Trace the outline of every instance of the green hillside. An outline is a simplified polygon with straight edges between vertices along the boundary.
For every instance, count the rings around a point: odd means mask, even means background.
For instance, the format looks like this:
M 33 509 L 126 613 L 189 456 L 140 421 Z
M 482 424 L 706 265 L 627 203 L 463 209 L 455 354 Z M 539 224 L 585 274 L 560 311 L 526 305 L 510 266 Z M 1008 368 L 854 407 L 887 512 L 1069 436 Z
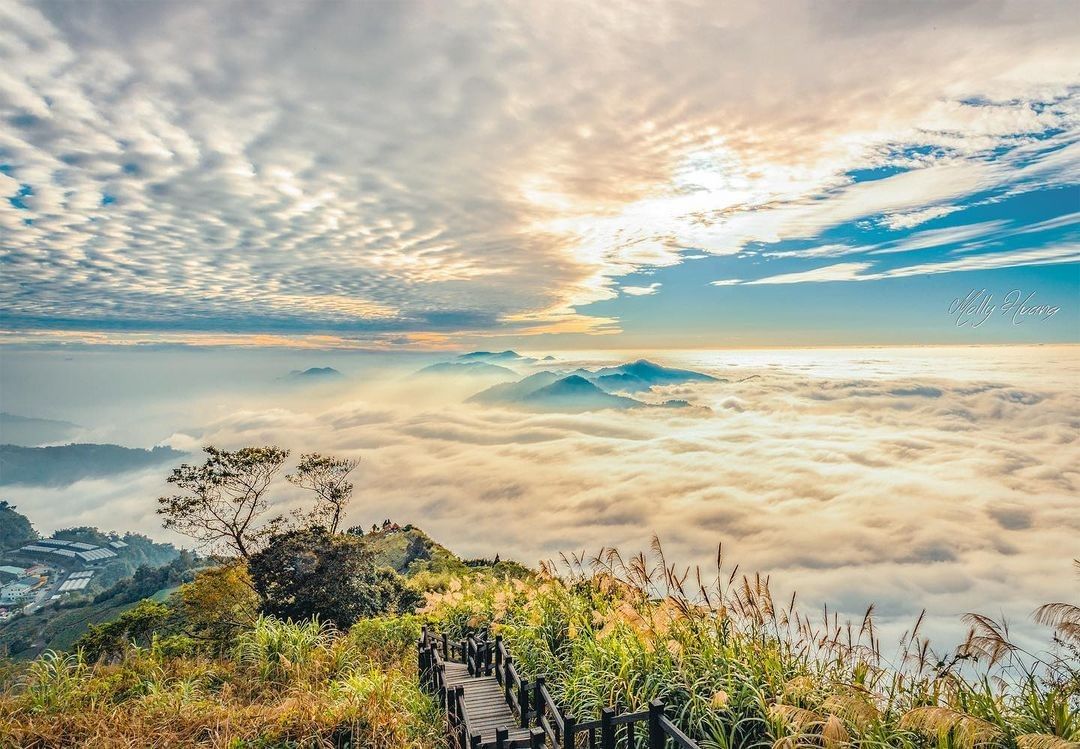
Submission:
M 0 551 L 15 548 L 28 541 L 37 539 L 38 535 L 27 517 L 18 512 L 15 507 L 4 501 L 0 500 Z
M 423 531 L 410 525 L 402 527 L 392 525 L 388 527 L 368 533 L 362 537 L 365 548 L 374 556 L 376 566 L 391 568 L 402 574 L 410 573 L 410 569 L 426 563 L 429 567 L 450 568 L 463 565 L 461 560 L 446 548 L 432 539 Z
M 390 568 L 412 579 L 415 587 L 422 588 L 440 587 L 448 579 L 447 574 L 464 575 L 471 571 L 488 570 L 500 576 L 523 579 L 532 575 L 532 571 L 520 563 L 509 560 L 502 560 L 497 556 L 493 559 L 462 559 L 427 535 L 424 531 L 411 525 L 400 527 L 392 524 L 382 529 L 371 531 L 362 537 L 365 546 L 373 555 L 376 566 Z

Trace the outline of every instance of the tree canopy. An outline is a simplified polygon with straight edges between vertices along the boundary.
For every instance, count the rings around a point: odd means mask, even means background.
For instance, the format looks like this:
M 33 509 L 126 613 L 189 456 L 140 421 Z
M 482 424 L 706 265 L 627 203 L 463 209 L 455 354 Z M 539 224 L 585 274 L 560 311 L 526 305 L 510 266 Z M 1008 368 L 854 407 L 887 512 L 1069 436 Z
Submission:
M 251 557 L 247 565 L 255 590 L 259 594 L 263 613 L 281 618 L 297 621 L 315 616 L 340 628 L 347 628 L 360 618 L 386 613 L 400 613 L 414 610 L 420 599 L 419 595 L 407 588 L 402 577 L 392 570 L 376 567 L 370 554 L 364 549 L 362 539 L 346 534 L 333 535 L 319 526 L 285 532 L 278 536 L 261 551 Z
M 164 526 L 209 545 L 226 549 L 245 559 L 260 548 L 268 537 L 281 527 L 283 520 L 280 515 L 266 520 L 269 507 L 266 492 L 290 452 L 274 446 L 242 448 L 234 452 L 208 446 L 203 449 L 209 458 L 201 465 L 184 464 L 172 471 L 168 481 L 184 492 L 159 498 L 158 514 L 164 516 Z
M 359 465 L 359 459 L 341 458 L 313 453 L 302 455 L 295 473 L 287 475 L 287 479 L 294 484 L 313 491 L 316 496 L 316 505 L 311 514 L 312 524 L 324 526 L 331 534 L 336 533 L 344 511 L 350 501 L 354 486 L 348 479 L 349 474 Z

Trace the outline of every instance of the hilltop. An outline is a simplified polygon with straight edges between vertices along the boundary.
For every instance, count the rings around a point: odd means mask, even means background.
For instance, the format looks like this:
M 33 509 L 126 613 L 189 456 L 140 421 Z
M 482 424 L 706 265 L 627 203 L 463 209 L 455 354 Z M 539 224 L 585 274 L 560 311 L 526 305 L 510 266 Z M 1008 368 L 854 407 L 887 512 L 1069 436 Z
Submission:
M 365 533 L 362 537 L 363 546 L 373 555 L 376 566 L 390 568 L 401 574 L 408 574 L 415 564 L 427 562 L 445 566 L 453 566 L 461 563 L 460 559 L 445 547 L 435 541 L 423 531 L 411 525 L 401 527 L 392 522 Z

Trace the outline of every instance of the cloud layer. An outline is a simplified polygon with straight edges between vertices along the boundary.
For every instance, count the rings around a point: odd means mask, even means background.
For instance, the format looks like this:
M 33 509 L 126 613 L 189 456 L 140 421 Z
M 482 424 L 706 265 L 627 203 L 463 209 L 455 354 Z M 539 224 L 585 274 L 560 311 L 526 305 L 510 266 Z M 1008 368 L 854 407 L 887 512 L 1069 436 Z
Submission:
M 617 295 L 619 276 L 684 261 L 682 248 L 725 255 L 862 221 L 903 232 L 949 215 L 971 201 L 1075 182 L 1077 122 L 1076 14 L 1071 3 L 882 4 L 878 3 L 686 4 L 643 2 L 616 8 L 555 2 L 345 4 L 6 2 L 0 5 L 0 252 L 0 307 L 10 328 L 312 332 L 409 339 L 460 331 L 613 330 L 618 321 L 582 314 L 577 307 Z M 1009 262 L 1063 262 L 1076 254 L 1044 254 Z M 627 285 L 629 296 L 665 293 L 659 286 Z M 843 265 L 829 277 L 866 277 Z
M 709 566 L 720 540 L 744 569 L 770 573 L 782 591 L 797 589 L 808 606 L 824 602 L 856 615 L 872 600 L 884 617 L 907 620 L 925 606 L 944 632 L 959 637 L 958 615 L 971 610 L 1008 614 L 1022 633 L 1026 615 L 1040 602 L 1067 598 L 1073 589 L 1069 560 L 1076 555 L 1080 406 L 1074 383 L 1080 362 L 1072 347 L 940 349 L 933 352 L 887 349 L 711 354 L 670 362 L 705 369 L 724 381 L 669 388 L 664 394 L 711 408 L 578 414 L 534 414 L 459 403 L 477 385 L 364 377 L 364 383 L 304 396 L 209 396 L 186 410 L 187 427 L 175 427 L 168 444 L 188 450 L 209 442 L 230 447 L 273 442 L 299 451 L 322 450 L 362 457 L 350 522 L 366 525 L 387 517 L 418 524 L 461 554 L 513 557 L 530 563 L 565 552 L 615 545 L 631 551 L 646 548 L 652 531 L 661 536 L 672 559 Z M 162 489 L 160 473 L 148 472 L 132 479 L 84 482 L 64 491 L 13 489 L 10 499 L 48 528 L 77 522 L 157 531 L 152 500 Z M 284 481 L 277 494 L 283 508 L 298 500 Z

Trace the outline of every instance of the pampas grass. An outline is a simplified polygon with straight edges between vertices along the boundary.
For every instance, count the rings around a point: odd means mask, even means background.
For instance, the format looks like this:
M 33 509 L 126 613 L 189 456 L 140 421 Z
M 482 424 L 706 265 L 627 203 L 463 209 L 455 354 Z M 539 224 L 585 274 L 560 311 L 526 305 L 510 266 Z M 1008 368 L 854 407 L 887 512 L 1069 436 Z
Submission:
M 971 615 L 972 635 L 955 652 L 937 653 L 921 631 L 926 612 L 918 616 L 893 653 L 885 654 L 873 606 L 852 623 L 826 608 L 815 617 L 799 610 L 796 595 L 777 601 L 768 576 L 742 575 L 726 566 L 722 546 L 711 574 L 672 566 L 655 538 L 650 553 L 626 558 L 609 548 L 592 557 L 577 553 L 545 565 L 533 583 L 479 580 L 430 596 L 424 614 L 453 637 L 483 629 L 502 635 L 523 674 L 542 675 L 557 701 L 581 720 L 598 717 L 600 709 L 611 704 L 621 711 L 643 710 L 653 698 L 664 699 L 671 717 L 704 747 L 723 749 L 801 746 L 920 749 L 1073 749 L 1080 738 L 1080 665 L 1060 642 L 1040 654 L 1027 653 L 1010 641 L 1007 627 L 986 617 Z M 1059 607 L 1035 617 L 1055 627 L 1069 611 Z

